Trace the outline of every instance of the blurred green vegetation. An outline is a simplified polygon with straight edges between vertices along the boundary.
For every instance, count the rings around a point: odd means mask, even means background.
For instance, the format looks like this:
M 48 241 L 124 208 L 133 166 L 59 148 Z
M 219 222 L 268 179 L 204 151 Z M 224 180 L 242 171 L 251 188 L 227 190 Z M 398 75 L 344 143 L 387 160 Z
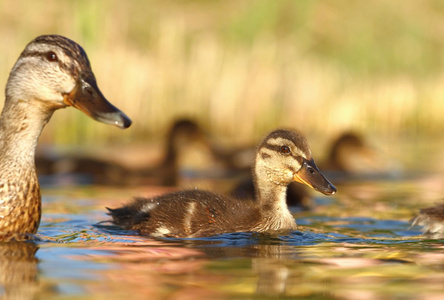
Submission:
M 436 0 L 393 2 L 378 0 L 368 2 L 334 1 L 252 0 L 116 1 L 0 0 L 0 85 L 4 87 L 11 67 L 26 44 L 40 34 L 54 33 L 64 35 L 76 41 L 84 47 L 89 56 L 100 87 L 107 98 L 131 117 L 135 124 L 125 132 L 93 121 L 71 108 L 57 112 L 43 133 L 42 142 L 63 144 L 92 143 L 122 143 L 145 142 L 163 138 L 171 122 L 178 117 L 195 117 L 215 138 L 237 144 L 254 143 L 267 131 L 280 126 L 296 128 L 319 139 L 326 139 L 344 130 L 357 130 L 369 135 L 400 136 L 439 135 L 444 127 L 444 86 L 444 51 L 444 2 Z

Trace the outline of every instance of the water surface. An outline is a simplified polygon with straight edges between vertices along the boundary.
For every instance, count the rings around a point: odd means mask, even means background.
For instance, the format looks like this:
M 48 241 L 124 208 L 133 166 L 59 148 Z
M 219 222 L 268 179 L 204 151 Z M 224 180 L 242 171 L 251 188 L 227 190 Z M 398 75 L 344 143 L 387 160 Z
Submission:
M 121 299 L 128 296 L 132 299 L 262 299 L 266 298 L 311 299 L 442 299 L 444 295 L 444 241 L 425 238 L 418 227 L 410 228 L 410 220 L 419 209 L 432 205 L 440 199 L 442 179 L 431 177 L 413 179 L 369 181 L 339 185 L 339 193 L 333 197 L 315 196 L 313 211 L 293 211 L 300 229 L 285 235 L 265 235 L 250 233 L 235 233 L 200 239 L 154 239 L 138 236 L 136 232 L 121 230 L 108 222 L 105 206 L 116 207 L 133 196 L 161 193 L 164 189 L 155 187 L 135 188 L 115 188 L 92 186 L 44 188 L 43 193 L 43 216 L 37 242 L 0 244 L 0 294 L 6 299 Z

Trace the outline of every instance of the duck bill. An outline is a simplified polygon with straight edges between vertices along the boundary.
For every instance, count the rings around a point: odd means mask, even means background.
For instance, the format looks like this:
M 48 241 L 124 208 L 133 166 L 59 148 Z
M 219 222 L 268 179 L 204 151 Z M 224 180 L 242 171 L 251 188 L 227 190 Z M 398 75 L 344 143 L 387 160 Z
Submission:
M 88 79 L 80 78 L 72 91 L 68 94 L 64 94 L 64 103 L 69 106 L 73 106 L 92 118 L 103 123 L 111 124 L 123 129 L 127 128 L 131 125 L 132 121 L 121 111 L 109 102 L 105 98 L 97 86 L 94 77 L 90 76 Z
M 320 171 L 312 159 L 311 161 L 305 160 L 303 164 L 299 171 L 294 174 L 293 180 L 309 186 L 314 189 L 326 195 L 330 195 L 335 194 L 337 190 L 336 187 L 327 180 Z

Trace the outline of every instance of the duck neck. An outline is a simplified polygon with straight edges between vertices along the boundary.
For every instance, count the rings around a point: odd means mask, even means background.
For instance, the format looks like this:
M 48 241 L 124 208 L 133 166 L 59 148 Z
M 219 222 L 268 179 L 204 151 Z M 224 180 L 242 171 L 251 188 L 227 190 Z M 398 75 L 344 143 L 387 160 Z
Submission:
M 34 161 L 35 149 L 40 135 L 44 127 L 51 117 L 54 111 L 46 107 L 41 101 L 33 100 L 22 101 L 20 100 L 6 99 L 4 107 L 0 116 L 0 160 L 2 163 L 14 161 L 14 165 L 30 164 L 34 165 Z
M 36 233 L 39 224 L 41 213 L 41 198 L 39 185 L 36 172 L 34 159 L 37 142 L 43 128 L 52 116 L 53 110 L 49 109 L 40 101 L 13 101 L 6 99 L 5 105 L 0 116 L 0 184 L 1 188 L 0 193 L 0 241 L 7 240 L 12 238 L 21 239 L 21 234 Z
M 262 216 L 261 227 L 261 231 L 296 229 L 296 223 L 288 208 L 286 201 L 286 197 L 287 185 L 283 185 L 273 181 L 265 176 L 258 176 L 255 171 L 254 177 L 256 201 L 260 207 Z

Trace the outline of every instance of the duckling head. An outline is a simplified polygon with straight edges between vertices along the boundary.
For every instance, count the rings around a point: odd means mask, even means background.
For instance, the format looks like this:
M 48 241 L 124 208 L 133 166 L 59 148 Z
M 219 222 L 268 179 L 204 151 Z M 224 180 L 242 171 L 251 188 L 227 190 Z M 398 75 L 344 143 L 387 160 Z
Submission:
M 124 129 L 131 125 L 131 120 L 122 112 L 106 100 L 98 87 L 87 56 L 82 47 L 73 41 L 65 37 L 57 35 L 44 35 L 38 37 L 29 43 L 23 51 L 11 71 L 6 88 L 6 105 L 11 101 L 25 102 L 34 105 L 38 105 L 47 111 L 51 111 L 69 106 L 75 107 L 94 119 L 104 123 L 112 124 Z
M 255 175 L 258 181 L 262 179 L 277 185 L 286 186 L 293 181 L 299 182 L 308 186 L 324 194 L 329 195 L 334 194 L 338 189 L 325 178 L 316 165 L 312 157 L 310 149 L 306 140 L 301 134 L 288 130 L 278 129 L 269 134 L 260 145 L 257 152 L 255 168 Z

